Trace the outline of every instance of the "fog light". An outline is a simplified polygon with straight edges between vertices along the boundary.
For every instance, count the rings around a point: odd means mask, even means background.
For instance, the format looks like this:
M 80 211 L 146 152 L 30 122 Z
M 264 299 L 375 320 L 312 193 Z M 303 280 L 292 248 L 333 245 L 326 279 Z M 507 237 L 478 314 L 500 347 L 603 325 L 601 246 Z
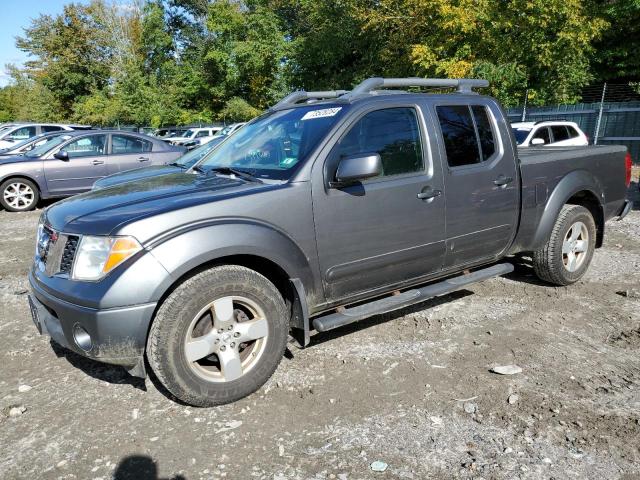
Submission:
M 92 342 L 91 338 L 89 334 L 83 327 L 77 324 L 73 328 L 73 337 L 75 342 L 78 347 L 85 351 L 91 350 L 92 346 Z

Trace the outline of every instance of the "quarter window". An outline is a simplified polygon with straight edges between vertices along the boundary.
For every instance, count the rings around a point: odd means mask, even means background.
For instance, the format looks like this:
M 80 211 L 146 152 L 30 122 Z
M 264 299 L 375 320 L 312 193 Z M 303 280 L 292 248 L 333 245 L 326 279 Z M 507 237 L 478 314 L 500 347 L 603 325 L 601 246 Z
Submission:
M 142 139 L 134 137 L 122 135 L 112 135 L 112 154 L 126 154 L 150 152 L 152 149 L 152 143 Z
M 344 157 L 362 153 L 378 153 L 381 158 L 383 170 L 382 175 L 387 176 L 417 172 L 423 170 L 423 160 L 419 126 L 415 109 L 411 108 L 390 108 L 370 112 L 357 121 L 339 144 L 339 156 Z
M 77 158 L 91 156 L 98 156 L 106 154 L 106 135 L 93 135 L 91 136 L 83 137 L 68 144 L 61 149 L 68 153 L 69 158 Z
M 495 153 L 495 141 L 490 119 L 489 118 L 487 109 L 485 106 L 475 105 L 471 107 L 478 132 L 483 162 L 489 158 Z

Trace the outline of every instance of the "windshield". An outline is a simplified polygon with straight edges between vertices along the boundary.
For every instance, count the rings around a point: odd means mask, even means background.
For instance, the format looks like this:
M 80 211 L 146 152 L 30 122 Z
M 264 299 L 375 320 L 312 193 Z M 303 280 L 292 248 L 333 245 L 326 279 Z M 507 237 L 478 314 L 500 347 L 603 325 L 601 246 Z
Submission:
M 531 131 L 531 129 L 521 128 L 512 128 L 516 141 L 517 144 L 520 145 L 524 142 Z
M 54 138 L 63 134 L 61 133 L 56 133 L 54 134 L 44 135 L 38 136 L 34 138 L 30 138 L 19 143 L 11 147 L 11 150 L 16 150 L 20 151 L 24 147 L 33 144 L 32 149 L 45 144 Z
M 183 137 L 190 138 L 194 136 L 196 132 L 194 131 L 196 130 L 189 129 L 182 135 Z
M 49 141 L 33 149 L 25 154 L 26 157 L 33 158 L 37 158 L 43 155 L 55 147 L 68 140 L 73 137 L 67 135 L 54 136 L 50 141 Z
M 189 168 L 199 161 L 212 150 L 216 146 L 221 142 L 213 140 L 212 141 L 192 150 L 181 157 L 174 163 L 178 165 Z
M 344 112 L 345 108 L 341 106 L 315 105 L 278 111 L 265 114 L 237 131 L 199 165 L 204 170 L 219 167 L 229 167 L 244 170 L 257 177 L 271 179 L 287 179 L 291 177 L 297 165 L 301 164 Z

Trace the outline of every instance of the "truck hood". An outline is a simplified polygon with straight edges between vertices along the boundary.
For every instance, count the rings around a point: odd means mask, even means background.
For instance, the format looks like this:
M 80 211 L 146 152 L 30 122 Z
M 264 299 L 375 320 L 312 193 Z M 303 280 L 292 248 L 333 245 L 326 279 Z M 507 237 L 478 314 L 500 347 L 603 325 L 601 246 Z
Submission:
M 181 172 L 185 170 L 177 166 L 161 165 L 126 171 L 110 175 L 96 181 L 93 186 L 93 190 L 96 190 L 121 184 L 167 174 Z
M 100 235 L 112 234 L 120 227 L 139 219 L 217 201 L 235 196 L 244 195 L 278 186 L 274 185 L 249 182 L 236 178 L 214 175 L 197 175 L 189 173 L 173 173 L 120 184 L 74 196 L 53 205 L 45 210 L 45 221 L 55 229 L 66 233 Z

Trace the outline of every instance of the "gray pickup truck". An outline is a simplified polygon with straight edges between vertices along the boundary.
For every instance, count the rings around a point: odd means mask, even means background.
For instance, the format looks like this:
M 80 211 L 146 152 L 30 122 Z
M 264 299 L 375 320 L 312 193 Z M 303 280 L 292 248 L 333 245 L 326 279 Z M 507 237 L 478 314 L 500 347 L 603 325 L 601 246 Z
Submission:
M 208 406 L 234 401 L 257 390 L 277 368 L 288 342 L 308 345 L 311 330 L 322 332 L 457 290 L 474 282 L 510 272 L 514 267 L 502 258 L 528 252 L 538 277 L 553 285 L 568 285 L 583 277 L 596 248 L 602 245 L 606 220 L 624 217 L 632 206 L 625 198 L 632 163 L 624 147 L 611 146 L 532 149 L 519 153 L 504 113 L 497 101 L 471 91 L 488 83 L 481 80 L 392 79 L 370 78 L 349 91 L 294 92 L 225 141 L 190 169 L 112 186 L 73 197 L 46 208 L 39 223 L 35 261 L 29 275 L 31 312 L 37 328 L 62 346 L 95 360 L 125 366 L 133 375 L 145 377 L 147 364 L 170 393 L 189 405 Z M 415 87 L 454 88 L 451 94 L 411 93 L 397 89 Z

